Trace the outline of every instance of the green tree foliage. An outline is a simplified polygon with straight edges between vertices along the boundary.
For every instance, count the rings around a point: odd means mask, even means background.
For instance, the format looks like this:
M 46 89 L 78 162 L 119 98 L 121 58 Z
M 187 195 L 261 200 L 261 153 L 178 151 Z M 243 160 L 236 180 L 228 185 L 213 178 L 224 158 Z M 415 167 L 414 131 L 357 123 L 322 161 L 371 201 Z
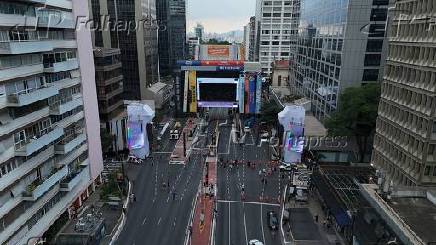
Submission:
M 380 84 L 370 84 L 360 87 L 346 88 L 340 98 L 338 111 L 329 119 L 325 122 L 325 125 L 328 130 L 328 134 L 332 136 L 349 136 L 355 138 L 359 149 L 359 161 L 362 161 L 367 150 L 368 140 L 373 135 L 375 131 L 379 100 L 380 100 Z
M 270 101 L 263 103 L 260 112 L 260 118 L 261 122 L 265 122 L 268 126 L 274 126 L 277 124 L 278 120 L 278 113 L 284 109 L 275 102 L 276 101 L 271 100 Z
M 113 139 L 113 135 L 112 135 L 104 128 L 100 128 L 100 132 L 101 142 L 103 152 L 108 152 L 112 147 Z
M 222 45 L 228 45 L 232 44 L 227 41 L 220 41 L 214 38 L 209 39 L 206 43 L 205 41 L 205 44 Z

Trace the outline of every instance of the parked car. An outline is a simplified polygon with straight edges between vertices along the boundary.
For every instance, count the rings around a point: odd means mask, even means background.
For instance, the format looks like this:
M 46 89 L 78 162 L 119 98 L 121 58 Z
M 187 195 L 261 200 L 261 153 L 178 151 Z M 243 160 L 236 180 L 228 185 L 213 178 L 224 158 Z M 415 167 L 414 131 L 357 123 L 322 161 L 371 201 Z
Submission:
M 256 239 L 252 239 L 254 240 L 250 240 L 248 244 L 249 245 L 264 245 L 264 243 Z
M 267 214 L 267 219 L 268 225 L 271 230 L 278 230 L 279 224 L 277 214 L 273 211 L 269 211 Z

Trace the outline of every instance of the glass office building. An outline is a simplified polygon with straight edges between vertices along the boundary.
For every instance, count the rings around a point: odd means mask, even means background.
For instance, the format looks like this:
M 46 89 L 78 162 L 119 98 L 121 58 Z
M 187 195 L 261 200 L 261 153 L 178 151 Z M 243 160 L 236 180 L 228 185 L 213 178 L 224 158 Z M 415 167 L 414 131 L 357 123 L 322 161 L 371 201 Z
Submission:
M 290 65 L 291 73 L 290 83 L 296 92 L 309 98 L 312 103 L 312 110 L 318 119 L 323 120 L 331 115 L 337 108 L 340 94 L 345 88 L 380 82 L 384 64 L 385 49 L 384 30 L 387 18 L 387 10 L 390 0 L 302 0 L 301 4 L 297 43 L 295 59 Z

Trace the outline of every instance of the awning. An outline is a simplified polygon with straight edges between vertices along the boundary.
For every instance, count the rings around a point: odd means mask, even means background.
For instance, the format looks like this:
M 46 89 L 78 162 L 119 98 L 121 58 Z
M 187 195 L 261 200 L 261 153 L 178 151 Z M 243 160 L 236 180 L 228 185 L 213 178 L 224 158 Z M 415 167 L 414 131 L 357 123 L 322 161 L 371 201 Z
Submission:
M 337 224 L 342 227 L 346 226 L 351 224 L 351 220 L 339 201 L 335 198 L 335 193 L 329 188 L 328 184 L 320 174 L 319 172 L 315 171 L 313 174 L 311 179 L 318 190 L 320 194 L 328 208 L 335 218 Z

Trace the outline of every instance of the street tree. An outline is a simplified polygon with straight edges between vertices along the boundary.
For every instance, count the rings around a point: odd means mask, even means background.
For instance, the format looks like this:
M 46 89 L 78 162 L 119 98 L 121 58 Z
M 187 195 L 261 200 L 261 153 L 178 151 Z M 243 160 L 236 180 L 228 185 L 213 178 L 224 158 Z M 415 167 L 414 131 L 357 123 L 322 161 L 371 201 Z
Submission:
M 113 135 L 112 135 L 104 128 L 100 128 L 100 132 L 101 144 L 103 152 L 108 152 L 112 147 L 113 139 Z
M 376 123 L 378 108 L 380 97 L 380 84 L 369 84 L 361 87 L 346 88 L 340 98 L 338 111 L 332 115 L 332 117 L 326 120 L 325 124 L 330 136 L 347 136 L 355 139 L 359 150 L 358 161 L 362 163 L 364 156 L 368 149 L 368 140 L 372 138 L 375 132 Z
M 264 103 L 263 102 L 260 112 L 260 118 L 261 122 L 263 122 L 267 125 L 271 127 L 275 127 L 277 125 L 278 121 L 278 113 L 284 109 L 275 102 L 276 101 L 270 100 Z

